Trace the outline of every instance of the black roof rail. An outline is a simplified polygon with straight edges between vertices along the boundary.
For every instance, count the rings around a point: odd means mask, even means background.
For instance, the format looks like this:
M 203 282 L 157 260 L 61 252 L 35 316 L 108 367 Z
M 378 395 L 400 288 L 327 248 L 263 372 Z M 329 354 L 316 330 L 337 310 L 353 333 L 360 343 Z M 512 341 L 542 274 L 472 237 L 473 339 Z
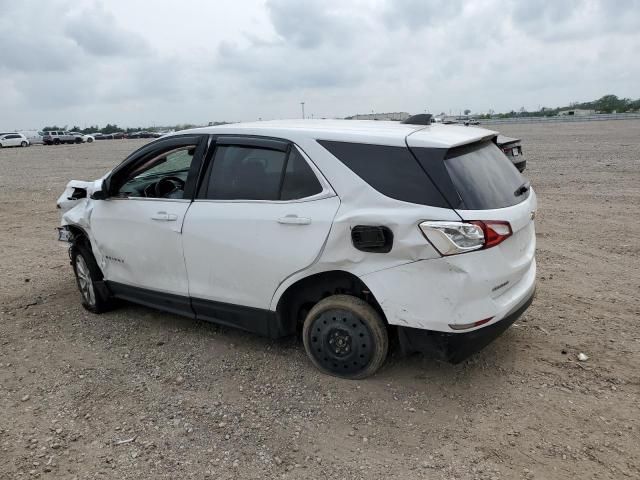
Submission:
M 418 114 L 412 116 L 401 122 L 402 124 L 423 125 L 431 125 L 432 114 Z

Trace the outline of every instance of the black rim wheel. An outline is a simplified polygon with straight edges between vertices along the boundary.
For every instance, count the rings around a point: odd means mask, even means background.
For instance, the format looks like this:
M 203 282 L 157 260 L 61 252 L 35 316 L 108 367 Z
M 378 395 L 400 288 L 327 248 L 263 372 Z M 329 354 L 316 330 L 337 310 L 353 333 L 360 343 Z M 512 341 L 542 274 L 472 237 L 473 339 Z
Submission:
M 361 371 L 370 363 L 374 351 L 372 334 L 364 322 L 355 314 L 349 310 L 337 309 L 331 309 L 323 312 L 312 323 L 309 334 L 309 348 L 316 361 L 326 369 L 333 372 L 343 374 L 349 374 Z

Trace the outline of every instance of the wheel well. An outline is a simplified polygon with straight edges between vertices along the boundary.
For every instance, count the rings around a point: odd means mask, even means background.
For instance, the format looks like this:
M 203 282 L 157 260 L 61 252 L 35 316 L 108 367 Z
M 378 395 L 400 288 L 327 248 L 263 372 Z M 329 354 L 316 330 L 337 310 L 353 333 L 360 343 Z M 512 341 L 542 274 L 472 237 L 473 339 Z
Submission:
M 73 237 L 73 244 L 82 242 L 90 246 L 90 241 L 85 231 L 81 228 L 74 225 L 67 225 L 67 229 L 72 233 Z
M 307 314 L 316 303 L 329 296 L 339 294 L 351 295 L 362 299 L 374 307 L 382 317 L 386 326 L 388 324 L 383 312 L 375 297 L 361 279 L 351 273 L 343 271 L 328 271 L 306 277 L 289 286 L 278 301 L 276 312 L 287 331 L 299 333 L 302 329 L 302 325 Z

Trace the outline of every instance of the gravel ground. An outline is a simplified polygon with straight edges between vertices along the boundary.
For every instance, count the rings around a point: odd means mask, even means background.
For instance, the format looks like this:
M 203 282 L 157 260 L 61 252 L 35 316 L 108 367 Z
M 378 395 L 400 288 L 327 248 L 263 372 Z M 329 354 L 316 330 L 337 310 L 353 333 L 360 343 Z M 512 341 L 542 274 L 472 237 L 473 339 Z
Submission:
M 463 364 L 453 366 L 418 357 L 392 357 L 376 377 L 355 383 L 321 375 L 309 364 L 299 341 L 277 342 L 131 305 L 101 316 L 82 310 L 65 248 L 54 240 L 58 217 L 54 202 L 69 179 L 95 179 L 144 141 L 105 141 L 82 145 L 0 150 L 0 203 L 2 263 L 0 282 L 0 478 L 257 478 L 604 479 L 640 478 L 639 362 L 640 224 L 631 208 L 640 206 L 640 121 L 546 124 L 504 125 L 502 133 L 522 137 L 529 165 L 527 172 L 539 196 L 538 235 L 538 292 L 536 301 L 520 321 L 489 347 Z M 576 360 L 580 351 L 590 356 L 584 363 Z

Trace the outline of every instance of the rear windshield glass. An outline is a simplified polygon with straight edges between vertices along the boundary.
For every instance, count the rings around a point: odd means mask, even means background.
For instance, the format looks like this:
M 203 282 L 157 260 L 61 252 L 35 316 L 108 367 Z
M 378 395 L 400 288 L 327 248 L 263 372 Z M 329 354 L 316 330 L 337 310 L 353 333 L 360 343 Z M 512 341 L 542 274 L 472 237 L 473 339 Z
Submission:
M 528 192 L 518 195 L 514 193 L 527 181 L 517 169 L 495 144 L 491 142 L 483 142 L 482 144 L 450 151 L 445 158 L 445 166 L 458 192 L 464 203 L 464 209 L 479 210 L 504 208 L 515 205 L 525 200 L 528 196 Z

